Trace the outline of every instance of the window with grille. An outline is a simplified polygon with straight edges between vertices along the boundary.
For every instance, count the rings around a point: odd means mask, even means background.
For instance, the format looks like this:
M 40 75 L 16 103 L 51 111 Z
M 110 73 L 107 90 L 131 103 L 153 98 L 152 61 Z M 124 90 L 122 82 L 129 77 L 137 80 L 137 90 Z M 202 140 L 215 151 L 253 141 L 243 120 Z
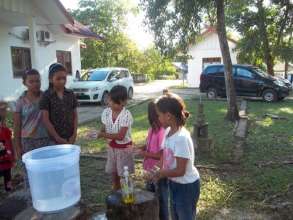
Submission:
M 26 70 L 32 69 L 30 48 L 18 47 L 11 47 L 12 64 L 13 70 L 13 77 L 16 78 L 21 78 Z
M 68 74 L 72 75 L 72 69 L 71 52 L 69 51 L 65 51 L 57 50 L 56 53 L 57 58 L 57 62 L 62 64 L 66 67 Z

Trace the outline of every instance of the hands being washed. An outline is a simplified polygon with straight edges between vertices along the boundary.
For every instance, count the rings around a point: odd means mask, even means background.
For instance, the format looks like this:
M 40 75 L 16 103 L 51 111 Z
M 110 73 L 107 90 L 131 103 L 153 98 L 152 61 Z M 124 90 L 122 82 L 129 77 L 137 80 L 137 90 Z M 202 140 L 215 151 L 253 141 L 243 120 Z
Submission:
M 139 148 L 134 148 L 133 151 L 134 156 L 136 156 L 145 157 L 145 153 L 147 152 Z
M 86 136 L 87 136 L 88 139 L 94 139 L 92 140 L 97 139 L 98 139 L 102 137 L 102 132 L 98 131 L 92 131 L 88 132 Z
M 138 146 L 134 144 L 133 145 L 134 149 L 133 147 L 133 152 L 134 156 L 146 157 L 145 156 L 146 153 L 145 146 Z
M 148 171 L 145 172 L 144 177 L 145 180 L 150 181 L 157 182 L 160 178 L 160 168 L 157 166 L 155 166 L 152 170 Z

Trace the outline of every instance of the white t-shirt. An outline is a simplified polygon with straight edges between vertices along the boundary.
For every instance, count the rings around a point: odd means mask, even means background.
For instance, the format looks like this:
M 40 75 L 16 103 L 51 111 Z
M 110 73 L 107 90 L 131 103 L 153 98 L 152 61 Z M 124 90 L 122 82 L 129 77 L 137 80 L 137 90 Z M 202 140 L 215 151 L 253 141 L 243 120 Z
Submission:
M 176 157 L 188 159 L 184 176 L 178 177 L 173 177 L 169 179 L 175 182 L 182 184 L 192 183 L 199 179 L 199 175 L 198 171 L 194 165 L 194 146 L 189 131 L 184 128 L 179 129 L 176 133 L 169 137 L 167 135 L 170 129 L 167 129 L 166 137 L 163 143 L 163 169 L 175 169 L 177 165 L 176 162 Z
M 124 138 L 124 139 L 120 141 L 116 140 L 114 141 L 118 144 L 126 144 L 130 142 L 131 142 L 131 126 L 133 122 L 133 118 L 130 112 L 130 111 L 125 108 L 122 109 L 122 110 L 117 117 L 114 123 L 112 117 L 112 112 L 111 108 L 105 108 L 103 112 L 101 118 L 102 123 L 105 125 L 105 129 L 107 133 L 111 134 L 115 134 L 119 132 L 122 127 L 128 127 L 128 129 Z

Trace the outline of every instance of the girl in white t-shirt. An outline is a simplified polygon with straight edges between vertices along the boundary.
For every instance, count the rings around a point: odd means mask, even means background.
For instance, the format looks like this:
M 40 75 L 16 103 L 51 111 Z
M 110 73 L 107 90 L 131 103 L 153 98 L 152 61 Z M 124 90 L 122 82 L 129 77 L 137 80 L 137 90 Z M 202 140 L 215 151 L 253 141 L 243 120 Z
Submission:
M 184 126 L 189 114 L 185 109 L 185 105 L 183 100 L 178 95 L 170 93 L 162 96 L 157 100 L 156 105 L 160 121 L 163 127 L 167 128 L 166 136 L 163 145 L 163 155 L 162 159 L 163 167 L 155 175 L 154 179 L 169 178 L 171 198 L 172 218 L 174 220 L 191 220 L 195 219 L 196 213 L 196 206 L 199 198 L 200 190 L 200 179 L 199 174 L 194 164 L 194 146 L 189 132 Z
M 132 148 L 131 127 L 133 120 L 131 113 L 125 107 L 128 97 L 126 88 L 122 86 L 114 86 L 111 90 L 109 94 L 108 105 L 109 107 L 104 110 L 101 117 L 102 125 L 100 132 L 97 134 L 97 138 L 104 138 L 108 139 L 107 159 L 106 168 L 106 172 L 112 174 L 112 180 L 113 190 L 119 190 L 121 187 L 120 182 L 120 178 L 123 174 L 123 167 L 127 166 L 130 173 L 134 173 L 134 164 Z

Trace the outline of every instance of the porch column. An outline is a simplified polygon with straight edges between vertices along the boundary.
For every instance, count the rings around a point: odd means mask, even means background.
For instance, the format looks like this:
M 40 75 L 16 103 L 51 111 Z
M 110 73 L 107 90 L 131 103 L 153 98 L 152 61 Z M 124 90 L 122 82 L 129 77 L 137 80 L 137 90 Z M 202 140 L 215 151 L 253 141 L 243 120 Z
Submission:
M 29 33 L 29 37 L 31 48 L 31 58 L 32 68 L 37 68 L 36 47 L 37 48 L 36 30 L 36 18 L 33 16 L 29 16 L 28 19 Z

